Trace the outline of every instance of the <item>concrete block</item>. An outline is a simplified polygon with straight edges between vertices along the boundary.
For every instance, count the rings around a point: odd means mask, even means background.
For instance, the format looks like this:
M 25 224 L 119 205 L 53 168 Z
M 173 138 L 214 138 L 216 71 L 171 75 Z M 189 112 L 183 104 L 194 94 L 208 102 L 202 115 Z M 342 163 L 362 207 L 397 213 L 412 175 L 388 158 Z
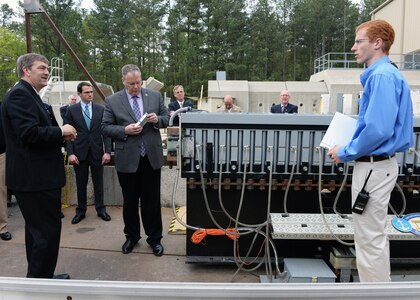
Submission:
M 104 199 L 105 205 L 120 206 L 123 202 L 122 191 L 118 179 L 117 173 L 114 166 L 104 166 Z M 176 176 L 178 176 L 178 172 L 175 168 L 171 169 L 167 166 L 162 167 L 161 180 L 161 203 L 162 207 L 171 207 L 172 203 L 172 194 Z M 66 166 L 66 186 L 63 187 L 62 192 L 62 203 L 72 206 L 73 205 L 77 205 L 77 193 L 76 180 L 73 166 Z M 186 206 L 186 178 L 178 178 L 178 183 L 176 193 L 175 206 Z M 87 190 L 88 205 L 94 205 L 94 192 L 91 177 L 89 175 Z

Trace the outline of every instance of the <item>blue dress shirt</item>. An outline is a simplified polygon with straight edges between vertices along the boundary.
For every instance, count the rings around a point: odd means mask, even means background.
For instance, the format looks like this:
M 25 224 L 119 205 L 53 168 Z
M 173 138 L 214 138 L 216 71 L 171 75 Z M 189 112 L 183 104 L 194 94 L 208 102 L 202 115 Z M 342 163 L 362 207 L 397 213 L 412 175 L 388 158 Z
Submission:
M 409 86 L 398 69 L 391 64 L 388 56 L 385 56 L 374 63 L 360 75 L 361 83 L 364 89 L 363 94 L 359 102 L 359 115 L 356 130 L 351 141 L 346 145 L 342 147 L 338 150 L 338 156 L 341 161 L 346 162 L 351 161 L 363 156 L 383 155 L 388 156 L 392 156 L 397 152 L 401 152 L 406 150 L 413 145 L 413 112 Z

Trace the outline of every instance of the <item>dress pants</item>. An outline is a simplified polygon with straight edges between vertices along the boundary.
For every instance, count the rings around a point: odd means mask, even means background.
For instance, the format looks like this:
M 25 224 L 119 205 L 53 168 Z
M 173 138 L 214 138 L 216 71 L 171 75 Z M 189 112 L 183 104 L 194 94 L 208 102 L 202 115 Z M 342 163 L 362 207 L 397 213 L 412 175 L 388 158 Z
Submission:
M 8 215 L 7 200 L 7 188 L 5 184 L 5 158 L 6 154 L 2 153 L 1 155 L 0 153 L 0 233 L 4 233 L 7 232 Z
M 162 229 L 161 206 L 160 199 L 161 169 L 156 170 L 152 169 L 147 156 L 141 157 L 137 171 L 134 173 L 126 173 L 118 172 L 119 181 L 122 189 L 123 199 L 123 208 L 124 232 L 127 238 L 132 240 L 137 241 L 141 238 L 140 231 L 139 204 L 140 199 L 141 212 L 141 216 L 144 229 L 147 236 L 147 243 L 151 245 L 159 243 L 162 237 Z
M 76 209 L 76 214 L 85 214 L 87 207 L 87 188 L 89 172 L 89 166 L 91 173 L 94 192 L 95 206 L 97 213 L 101 213 L 105 211 L 104 200 L 103 172 L 103 166 L 100 160 L 95 160 L 92 156 L 89 150 L 86 160 L 79 161 L 79 165 L 74 165 L 74 169 L 76 177 L 77 192 L 78 206 Z
M 389 241 L 386 232 L 388 205 L 391 193 L 395 186 L 398 175 L 398 165 L 395 157 L 386 160 L 375 162 L 356 162 L 353 173 L 352 186 L 352 206 L 354 203 L 358 194 L 361 190 L 368 175 L 371 169 L 372 172 L 365 189 L 369 194 L 369 200 L 362 214 L 353 213 L 354 237 L 356 253 L 356 259 L 358 272 L 361 282 L 386 282 L 390 281 L 390 258 Z
M 25 221 L 25 242 L 28 265 L 27 278 L 53 278 L 58 256 L 61 231 L 61 189 L 53 189 L 53 190 L 30 192 L 25 192 L 15 191 L 16 198 Z

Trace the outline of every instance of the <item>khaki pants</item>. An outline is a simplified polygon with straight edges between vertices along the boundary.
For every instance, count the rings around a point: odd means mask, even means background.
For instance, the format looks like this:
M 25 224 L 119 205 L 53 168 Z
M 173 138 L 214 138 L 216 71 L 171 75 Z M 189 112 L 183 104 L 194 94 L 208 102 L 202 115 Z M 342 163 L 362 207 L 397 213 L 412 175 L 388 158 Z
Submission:
M 354 233 L 354 237 L 356 253 L 356 259 L 358 272 L 361 282 L 386 282 L 390 281 L 390 260 L 389 241 L 386 232 L 388 204 L 398 176 L 398 166 L 395 157 L 391 159 L 377 162 L 356 162 L 353 173 L 352 188 L 352 206 L 354 203 L 358 194 L 362 188 L 370 170 L 373 170 L 365 189 L 369 194 L 369 200 L 362 215 L 353 213 Z
M 2 153 L 1 155 L 0 153 L 0 233 L 2 233 L 6 232 L 7 225 L 8 219 L 7 198 L 7 188 L 5 184 L 5 158 L 6 154 Z

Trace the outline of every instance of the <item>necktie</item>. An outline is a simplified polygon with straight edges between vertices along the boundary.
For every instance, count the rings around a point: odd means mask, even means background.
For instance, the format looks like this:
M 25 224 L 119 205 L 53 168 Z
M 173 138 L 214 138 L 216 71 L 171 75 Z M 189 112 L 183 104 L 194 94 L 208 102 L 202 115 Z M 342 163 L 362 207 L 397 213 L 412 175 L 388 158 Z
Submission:
M 283 114 L 285 111 L 286 106 L 283 105 L 282 108 L 281 112 L 282 111 Z
M 136 117 L 137 121 L 141 120 L 140 119 L 142 114 L 141 113 L 140 108 L 137 101 L 138 97 L 137 96 L 133 96 L 132 98 L 133 104 L 133 111 Z M 142 139 L 141 141 L 140 148 L 140 154 L 143 158 L 146 154 L 146 149 Z
M 141 113 L 140 108 L 138 104 L 138 100 L 137 102 L 138 97 L 137 96 L 133 96 L 132 98 L 133 104 L 133 111 L 136 117 L 136 121 L 139 121 L 141 117 Z
M 86 124 L 88 129 L 90 129 L 91 123 L 91 119 L 89 109 L 89 105 L 85 105 L 84 113 L 83 113 Z

